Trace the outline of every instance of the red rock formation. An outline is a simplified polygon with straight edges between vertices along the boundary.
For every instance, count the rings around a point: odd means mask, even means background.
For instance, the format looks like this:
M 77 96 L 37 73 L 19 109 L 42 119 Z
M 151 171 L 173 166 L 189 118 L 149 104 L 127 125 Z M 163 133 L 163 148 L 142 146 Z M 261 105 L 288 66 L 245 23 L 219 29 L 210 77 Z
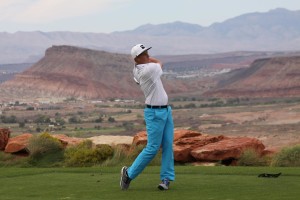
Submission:
M 183 130 L 176 130 L 174 134 L 174 160 L 178 162 L 182 162 L 207 161 L 211 162 L 231 160 L 235 160 L 239 159 L 243 151 L 247 149 L 251 148 L 258 152 L 261 156 L 265 147 L 258 139 L 243 137 L 231 138 L 223 136 L 224 135 L 215 136 L 204 134 L 195 131 Z M 133 143 L 134 145 L 147 144 L 147 137 L 146 130 L 138 133 L 134 136 Z
M 10 130 L 6 128 L 0 128 L 0 150 L 4 150 L 6 146 L 10 136 Z
M 195 131 L 185 130 L 175 130 L 174 133 L 174 141 L 176 141 L 180 139 L 181 138 L 185 138 L 197 136 L 201 135 L 201 133 Z M 147 132 L 145 131 L 141 131 L 136 134 L 133 139 L 133 143 L 131 144 L 138 145 L 146 145 L 147 143 Z
M 81 138 L 69 137 L 63 134 L 53 134 L 55 135 L 50 135 L 53 137 L 58 139 L 63 145 L 65 147 L 69 145 L 74 145 L 78 144 L 84 140 L 85 139 Z
M 28 133 L 26 134 L 27 133 L 20 135 L 9 139 L 7 144 L 5 148 L 5 152 L 8 153 L 15 153 L 23 151 L 25 151 L 28 153 L 30 153 L 27 147 L 29 139 L 34 135 Z M 69 145 L 74 145 L 79 144 L 82 140 L 83 142 L 84 138 L 79 138 L 69 137 L 65 135 L 61 134 L 56 134 L 58 135 L 50 135 L 53 137 L 58 139 L 63 145 L 65 147 Z
M 113 98 L 134 98 L 141 97 L 142 94 L 139 88 L 132 79 L 132 68 L 134 64 L 132 59 L 129 55 L 112 53 L 70 46 L 54 46 L 46 50 L 45 57 L 28 69 L 21 73 L 16 75 L 13 79 L 1 84 L 0 88 L 9 96 L 16 93 L 27 98 L 38 97 L 51 97 L 55 96 L 62 97 L 67 97 L 71 96 L 91 99 L 96 98 L 104 99 Z M 180 93 L 190 91 L 197 91 L 199 88 L 185 81 L 180 80 L 176 80 L 176 84 L 174 84 L 175 80 L 170 80 L 166 79 L 164 87 L 168 90 L 170 94 L 175 93 Z
M 249 68 L 242 70 L 229 79 L 221 82 L 218 84 L 219 86 L 209 91 L 204 93 L 203 96 L 232 98 L 235 97 L 252 97 L 250 98 L 259 97 L 300 97 L 300 56 L 292 56 L 290 57 L 278 57 L 262 59 L 259 59 L 253 62 Z
M 262 143 L 262 142 L 257 139 L 253 138 L 241 137 L 237 137 L 239 138 L 227 138 L 223 140 L 213 143 L 208 144 L 204 146 L 196 148 L 195 149 L 191 151 L 191 155 L 197 160 L 202 161 L 220 161 L 230 159 L 239 159 L 242 153 L 245 149 L 254 149 L 257 153 L 261 154 L 263 151 L 265 147 Z
M 185 138 L 178 139 L 177 141 L 174 141 L 174 157 L 175 161 L 182 162 L 190 162 L 195 161 L 195 158 L 191 156 L 191 151 L 196 148 L 204 146 L 208 144 L 217 142 L 224 139 L 226 137 L 222 136 L 214 136 L 204 135 L 200 135 L 200 136 Z
M 139 132 L 134 136 L 132 144 L 135 145 L 146 145 L 147 143 L 147 135 L 146 131 L 142 131 L 140 132 Z
M 22 151 L 28 151 L 27 147 L 29 139 L 34 135 L 27 133 L 24 134 L 20 135 L 9 139 L 7 144 L 5 148 L 5 152 L 8 153 L 16 153 Z
M 195 131 L 187 130 L 175 130 L 174 133 L 174 141 L 176 141 L 182 138 L 187 138 L 192 137 L 199 136 L 202 134 L 200 133 Z

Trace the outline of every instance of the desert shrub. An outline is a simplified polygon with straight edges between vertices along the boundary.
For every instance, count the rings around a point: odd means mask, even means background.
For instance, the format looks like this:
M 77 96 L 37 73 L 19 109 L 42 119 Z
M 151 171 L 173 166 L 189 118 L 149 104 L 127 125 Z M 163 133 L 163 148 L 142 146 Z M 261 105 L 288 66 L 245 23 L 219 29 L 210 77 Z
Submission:
M 7 153 L 0 151 L 0 167 L 9 167 L 14 166 L 23 167 L 27 166 L 27 158 L 25 157 L 19 157 L 15 155 L 8 153 Z
M 263 156 L 263 157 L 257 153 L 254 149 L 246 149 L 242 154 L 240 158 L 237 163 L 237 165 L 242 166 L 265 166 L 269 165 L 270 161 L 270 158 L 266 156 Z
M 127 158 L 126 158 L 128 162 L 132 163 L 136 158 L 142 151 L 145 147 L 144 145 L 139 145 L 135 146 L 132 146 L 130 151 L 128 153 Z M 159 152 L 157 154 L 149 164 L 151 166 L 156 166 L 161 164 L 161 150 L 159 150 Z
M 54 138 L 49 134 L 45 132 L 39 135 L 31 137 L 28 144 L 28 149 L 30 153 L 29 158 L 29 162 L 31 165 L 40 166 L 54 166 L 59 162 L 63 160 L 63 146 L 59 140 L 55 138 Z
M 3 162 L 10 160 L 14 157 L 12 154 L 10 154 L 0 151 L 0 163 Z
M 64 158 L 65 156 L 65 164 L 68 166 L 73 166 L 77 167 L 88 166 L 96 165 L 101 163 L 105 160 L 113 156 L 113 148 L 108 145 L 102 144 L 104 145 L 98 145 L 95 147 L 93 147 L 92 141 L 88 140 L 85 140 L 79 144 L 68 148 L 65 151 Z
M 24 122 L 19 122 L 19 126 L 20 128 L 24 128 L 25 126 L 25 122 L 23 121 Z
M 106 160 L 102 163 L 102 166 L 117 166 L 126 165 L 130 165 L 130 164 L 127 159 L 128 151 L 126 148 L 126 147 L 119 145 L 115 146 L 113 146 L 113 153 L 112 157 Z
M 300 145 L 296 145 L 296 146 L 284 148 L 273 157 L 272 162 L 272 166 L 283 167 L 300 167 Z
M 114 149 L 114 153 L 112 157 L 102 164 L 105 166 L 118 166 L 125 165 L 130 166 L 136 158 L 141 152 L 145 147 L 144 145 L 139 145 L 137 146 L 132 146 L 128 151 L 125 147 L 119 146 L 115 146 Z M 161 150 L 160 150 L 156 156 L 154 158 L 149 164 L 151 166 L 157 166 L 161 164 L 161 155 L 162 157 Z
M 126 129 L 125 130 L 129 131 L 134 130 L 134 124 L 131 122 L 123 122 L 122 126 Z
M 184 104 L 184 108 L 196 108 L 197 107 L 196 104 L 192 103 L 190 103 L 185 105 Z

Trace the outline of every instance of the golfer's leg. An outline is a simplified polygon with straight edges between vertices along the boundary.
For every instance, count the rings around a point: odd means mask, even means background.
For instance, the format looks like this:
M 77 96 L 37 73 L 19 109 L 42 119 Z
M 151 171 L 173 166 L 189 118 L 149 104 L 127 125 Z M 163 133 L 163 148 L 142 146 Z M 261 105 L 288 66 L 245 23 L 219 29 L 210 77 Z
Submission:
M 161 126 L 161 120 L 157 119 L 156 117 L 155 110 L 153 109 L 148 109 L 146 108 L 144 113 L 145 117 L 147 133 L 147 144 L 145 148 L 143 150 L 138 156 L 133 163 L 128 169 L 128 176 L 132 179 L 136 178 L 144 169 L 155 156 L 159 150 L 162 138 L 162 130 L 163 126 Z
M 175 180 L 174 160 L 173 148 L 174 128 L 171 106 L 170 108 L 169 106 L 168 110 L 165 128 L 164 129 L 162 143 L 162 161 L 160 177 L 162 179 L 160 180 L 167 179 L 172 181 Z

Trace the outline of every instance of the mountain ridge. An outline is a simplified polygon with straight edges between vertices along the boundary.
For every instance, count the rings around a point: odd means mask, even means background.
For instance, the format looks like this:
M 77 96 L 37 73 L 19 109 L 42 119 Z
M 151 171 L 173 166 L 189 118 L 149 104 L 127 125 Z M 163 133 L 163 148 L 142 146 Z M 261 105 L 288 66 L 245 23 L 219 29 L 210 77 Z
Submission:
M 132 76 L 133 60 L 129 55 L 93 50 L 80 47 L 68 46 L 65 45 L 61 46 L 54 46 L 46 50 L 45 55 L 41 60 L 23 72 L 16 75 L 13 79 L 0 84 L 0 89 L 1 97 L 7 97 L 7 99 L 22 99 L 53 98 L 51 97 L 64 98 L 73 97 L 87 99 L 109 99 L 113 98 L 134 99 L 139 99 L 143 98 L 143 94 L 133 80 Z M 191 78 L 174 78 L 166 73 L 163 77 L 164 86 L 170 98 L 181 96 L 196 97 L 194 96 L 230 98 L 243 97 L 252 98 L 257 97 L 261 98 L 268 97 L 300 97 L 300 55 L 296 56 L 286 56 L 257 59 L 253 62 L 250 67 L 244 68 L 225 74 L 212 77 L 206 76 Z M 230 63 L 240 64 L 240 60 L 234 60 Z M 205 71 L 198 71 L 201 75 Z M 227 60 L 221 61 L 226 64 Z
M 233 76 L 226 80 L 220 81 L 216 88 L 213 89 L 204 93 L 204 96 L 229 98 L 242 97 L 257 97 L 261 98 L 278 97 L 300 97 L 300 56 L 293 56 L 291 57 L 279 57 L 259 59 L 254 61 L 249 68 L 244 69 L 239 71 Z
M 234 51 L 291 51 L 300 50 L 300 11 L 292 11 L 284 9 L 276 9 L 268 12 L 260 13 L 249 13 L 226 20 L 220 23 L 215 23 L 208 27 L 203 27 L 199 25 L 181 22 L 177 22 L 155 25 L 143 25 L 133 30 L 120 32 L 114 32 L 109 34 L 101 33 L 56 32 L 43 32 L 39 31 L 31 32 L 20 32 L 12 33 L 0 32 L 0 64 L 31 62 L 36 61 L 43 56 L 44 51 L 53 45 L 68 45 L 77 46 L 116 53 L 129 54 L 131 47 L 137 43 L 143 43 L 148 46 L 153 46 L 151 53 L 154 55 L 169 55 L 215 53 Z
M 144 97 L 139 88 L 134 81 L 132 75 L 132 71 L 134 64 L 132 58 L 128 55 L 88 49 L 80 47 L 68 46 L 64 45 L 62 46 L 54 46 L 46 50 L 45 55 L 41 60 L 23 72 L 17 75 L 11 80 L 5 82 L 0 85 L 0 93 L 8 98 L 17 98 L 28 99 L 53 97 L 62 98 L 72 97 L 88 99 L 99 99 L 122 98 L 128 99 Z M 173 80 L 165 80 L 165 87 L 171 95 L 185 92 L 194 91 L 197 87 L 180 80 L 176 81 L 176 86 Z

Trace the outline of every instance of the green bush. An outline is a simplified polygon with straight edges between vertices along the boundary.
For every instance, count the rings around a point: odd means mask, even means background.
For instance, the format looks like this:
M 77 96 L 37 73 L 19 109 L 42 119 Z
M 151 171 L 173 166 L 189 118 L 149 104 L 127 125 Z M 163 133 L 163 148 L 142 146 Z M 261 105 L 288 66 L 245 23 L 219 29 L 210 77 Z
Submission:
M 30 153 L 29 158 L 29 162 L 31 165 L 40 166 L 56 166 L 63 158 L 63 146 L 59 140 L 55 138 L 53 138 L 50 134 L 46 133 L 43 133 L 36 136 L 33 136 L 29 141 L 28 145 L 28 149 Z
M 237 163 L 237 165 L 242 166 L 265 166 L 269 165 L 270 161 L 269 161 L 270 159 L 266 156 L 261 157 L 254 149 L 246 149 L 242 154 Z
M 72 166 L 79 167 L 96 165 L 101 163 L 108 158 L 113 156 L 113 148 L 108 145 L 102 144 L 104 145 L 98 145 L 95 147 L 93 147 L 92 141 L 88 140 L 85 140 L 79 144 L 68 148 L 65 151 L 64 158 L 65 156 L 65 164 L 68 166 Z
M 273 157 L 272 162 L 272 166 L 283 167 L 300 167 L 300 145 L 296 145 L 296 146 L 284 148 L 278 153 Z

